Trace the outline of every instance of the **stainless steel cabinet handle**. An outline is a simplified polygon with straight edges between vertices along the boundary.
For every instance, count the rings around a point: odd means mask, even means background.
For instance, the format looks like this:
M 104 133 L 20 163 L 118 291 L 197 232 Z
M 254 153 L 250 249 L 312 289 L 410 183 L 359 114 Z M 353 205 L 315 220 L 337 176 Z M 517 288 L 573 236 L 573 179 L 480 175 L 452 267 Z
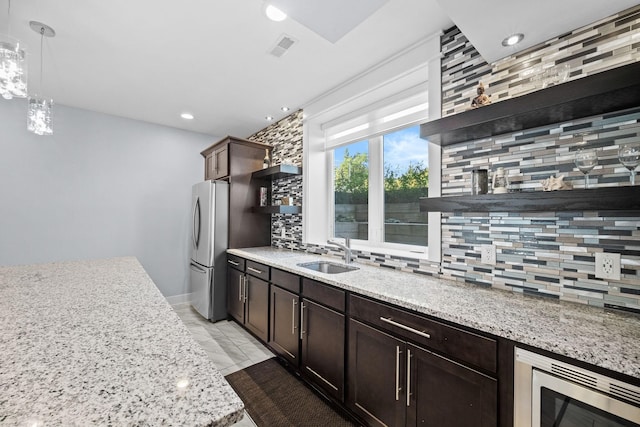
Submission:
M 295 322 L 295 314 L 297 302 L 295 299 L 292 299 L 292 335 L 295 335 L 296 333 L 295 331 L 296 327 Z
M 231 260 L 228 260 L 228 263 L 235 266 L 239 266 L 239 263 Z
M 395 375 L 396 373 L 395 382 L 395 397 L 397 402 L 399 399 L 400 386 L 399 381 L 399 377 L 400 371 L 399 373 L 400 365 L 400 356 L 401 352 L 399 346 L 396 346 L 396 368 Z
M 251 267 L 247 267 L 247 270 L 251 271 L 257 274 L 262 274 L 263 272 L 263 271 L 256 269 L 255 269 Z
M 305 333 L 304 326 L 304 311 L 306 307 L 303 301 L 301 304 L 300 329 L 300 339 L 302 340 Z
M 430 334 L 424 332 L 394 321 L 390 318 L 380 317 L 380 320 L 400 328 L 416 334 L 426 338 L 429 339 L 431 338 Z
M 245 276 L 243 276 L 244 290 L 244 296 L 243 300 L 246 304 L 248 298 L 247 294 L 248 284 L 249 279 Z
M 243 276 L 239 276 L 239 301 L 243 302 Z
M 406 404 L 408 408 L 410 406 L 411 386 L 411 359 L 412 355 L 410 349 L 407 349 L 407 377 L 406 398 Z

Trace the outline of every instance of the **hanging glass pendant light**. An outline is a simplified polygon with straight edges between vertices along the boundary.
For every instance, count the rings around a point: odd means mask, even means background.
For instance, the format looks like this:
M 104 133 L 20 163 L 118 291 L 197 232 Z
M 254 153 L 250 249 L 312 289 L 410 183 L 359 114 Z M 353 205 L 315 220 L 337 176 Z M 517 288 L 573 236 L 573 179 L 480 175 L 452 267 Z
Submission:
M 33 97 L 29 97 L 28 106 L 27 127 L 28 131 L 32 132 L 38 135 L 52 135 L 53 133 L 51 116 L 52 112 L 53 100 L 42 97 L 43 87 L 42 81 L 43 77 L 43 43 L 44 37 L 55 37 L 55 31 L 50 27 L 44 24 L 34 21 L 30 21 L 30 27 L 41 35 L 40 52 L 40 85 L 39 89 L 41 93 L 39 97 L 37 94 Z
M 8 0 L 7 25 L 7 35 L 0 35 L 0 95 L 6 99 L 11 99 L 15 97 L 24 98 L 27 96 L 27 77 L 25 56 L 25 52 L 21 47 L 19 41 L 9 36 L 11 0 Z

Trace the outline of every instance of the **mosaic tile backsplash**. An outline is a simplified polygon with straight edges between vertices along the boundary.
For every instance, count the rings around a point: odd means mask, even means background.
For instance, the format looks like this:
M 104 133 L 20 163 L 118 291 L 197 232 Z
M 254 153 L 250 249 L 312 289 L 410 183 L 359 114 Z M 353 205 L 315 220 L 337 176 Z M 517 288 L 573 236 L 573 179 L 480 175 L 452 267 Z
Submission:
M 518 292 L 556 298 L 603 307 L 610 307 L 640 313 L 640 212 L 543 212 L 539 213 L 442 213 L 442 276 L 448 278 Z M 617 152 L 620 144 L 640 141 L 640 107 L 629 110 L 442 147 L 442 196 L 471 194 L 471 169 L 484 168 L 495 171 L 497 167 L 504 167 L 509 174 L 510 191 L 541 191 L 541 181 L 552 176 L 562 176 L 574 188 L 585 188 L 585 177 L 574 165 L 575 152 L 582 147 L 596 149 L 599 164 L 590 172 L 591 187 L 629 186 L 629 173 L 619 162 Z M 569 64 L 568 80 L 630 63 L 640 58 L 640 5 L 582 28 L 565 34 L 544 44 L 490 65 L 483 61 L 474 48 L 456 27 L 442 35 L 443 116 L 467 110 L 479 81 L 487 86 L 493 102 L 539 90 L 544 82 L 540 75 L 545 70 L 560 70 L 562 65 Z M 595 252 L 621 253 L 621 281 L 608 281 L 595 278 Z M 497 266 L 480 263 L 480 246 L 493 243 L 497 249 Z
M 517 292 L 630 311 L 640 314 L 640 212 L 463 213 L 442 213 L 442 263 L 356 251 L 359 262 L 421 274 L 425 274 Z M 509 172 L 510 191 L 540 191 L 542 179 L 561 175 L 575 188 L 584 188 L 584 176 L 575 167 L 573 161 L 576 151 L 582 143 L 598 151 L 598 166 L 590 173 L 592 186 L 600 187 L 629 185 L 629 174 L 617 160 L 617 148 L 623 142 L 640 141 L 640 106 L 635 109 L 444 147 L 442 155 L 442 195 L 471 194 L 470 170 L 483 166 L 492 171 L 501 166 Z M 493 102 L 541 89 L 547 77 L 553 80 L 567 63 L 570 69 L 568 80 L 629 63 L 640 58 L 640 41 L 631 37 L 640 33 L 640 5 L 586 27 L 565 34 L 544 44 L 490 65 L 484 61 L 462 33 L 454 27 L 442 36 L 443 115 L 455 114 L 468 108 L 479 80 L 485 84 Z M 273 160 L 276 164 L 285 160 L 297 165 L 302 165 L 302 111 L 299 111 L 248 138 L 273 145 Z M 272 246 L 342 257 L 342 251 L 334 246 L 308 245 L 302 242 L 302 215 L 272 215 Z M 595 252 L 621 253 L 621 280 L 608 282 L 594 277 Z M 279 180 L 273 184 L 273 197 L 294 196 L 296 206 L 302 202 L 302 177 Z M 493 244 L 497 247 L 497 266 L 488 266 L 480 263 L 480 245 Z
M 491 100 L 495 102 L 542 89 L 547 84 L 558 83 L 558 77 L 566 77 L 565 81 L 579 78 L 636 61 L 640 56 L 640 5 L 634 7 L 589 25 L 561 35 L 542 44 L 530 48 L 515 55 L 507 57 L 492 64 L 487 64 L 456 26 L 448 30 L 442 37 L 442 115 L 446 116 L 464 111 L 470 107 L 471 101 L 475 96 L 478 83 L 482 81 Z
M 302 116 L 303 112 L 299 110 L 281 120 L 250 136 L 246 139 L 268 144 L 272 146 L 272 164 L 274 165 L 286 163 L 302 167 L 303 146 L 302 142 L 303 136 Z M 302 214 L 273 214 L 271 221 L 271 237 L 272 245 L 276 247 L 288 247 L 295 246 L 302 241 Z M 278 180 L 272 183 L 272 203 L 286 196 L 293 197 L 295 206 L 302 206 L 302 176 Z

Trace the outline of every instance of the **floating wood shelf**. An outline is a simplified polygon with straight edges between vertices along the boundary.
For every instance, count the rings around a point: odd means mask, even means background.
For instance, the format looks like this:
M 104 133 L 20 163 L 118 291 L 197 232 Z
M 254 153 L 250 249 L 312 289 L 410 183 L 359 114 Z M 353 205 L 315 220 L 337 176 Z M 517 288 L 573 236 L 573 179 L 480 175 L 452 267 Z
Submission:
M 252 173 L 252 178 L 257 179 L 262 179 L 272 181 L 290 177 L 300 175 L 302 174 L 302 168 L 292 165 L 281 164 L 267 168 Z
M 442 118 L 421 125 L 420 137 L 442 146 L 515 132 L 523 130 L 597 115 L 611 113 L 640 106 L 640 61 L 595 74 L 520 96 Z
M 449 212 L 523 212 L 546 211 L 550 212 L 561 211 L 640 211 L 640 186 L 625 186 L 591 189 L 579 189 L 547 192 L 537 191 L 499 194 L 470 195 L 429 198 L 420 198 L 420 211 Z
M 302 212 L 301 207 L 299 206 L 279 205 L 281 206 L 276 206 L 254 207 L 253 211 L 257 213 L 272 214 L 278 214 L 276 213 L 285 214 L 297 214 Z

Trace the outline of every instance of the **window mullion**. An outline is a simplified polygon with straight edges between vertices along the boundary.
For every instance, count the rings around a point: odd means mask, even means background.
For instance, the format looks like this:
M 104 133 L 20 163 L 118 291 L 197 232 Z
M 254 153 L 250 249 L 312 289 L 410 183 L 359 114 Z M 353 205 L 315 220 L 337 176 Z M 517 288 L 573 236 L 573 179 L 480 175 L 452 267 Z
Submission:
M 368 190 L 369 208 L 369 220 L 368 227 L 370 243 L 380 243 L 384 241 L 384 190 L 383 186 L 384 182 L 383 178 L 384 174 L 383 143 L 383 136 L 377 136 L 369 140 L 369 186 Z

